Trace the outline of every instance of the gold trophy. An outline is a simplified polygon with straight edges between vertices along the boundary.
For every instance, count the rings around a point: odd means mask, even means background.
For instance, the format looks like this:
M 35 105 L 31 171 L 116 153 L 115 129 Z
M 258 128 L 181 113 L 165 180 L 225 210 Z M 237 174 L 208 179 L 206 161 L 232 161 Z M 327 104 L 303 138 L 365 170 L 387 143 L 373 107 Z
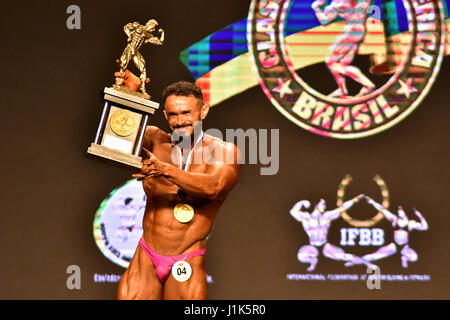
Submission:
M 124 26 L 124 31 L 128 38 L 126 47 L 123 52 L 120 58 L 120 72 L 125 72 L 130 61 L 133 61 L 140 72 L 141 85 L 138 92 L 130 90 L 121 85 L 113 85 L 113 87 L 104 89 L 104 98 L 105 102 L 103 111 L 94 142 L 88 149 L 88 153 L 115 161 L 138 168 L 142 168 L 142 158 L 139 156 L 141 151 L 143 138 L 150 114 L 154 114 L 159 107 L 159 104 L 150 100 L 150 96 L 146 91 L 145 86 L 147 74 L 144 58 L 139 50 L 143 44 L 148 43 L 158 45 L 162 45 L 164 41 L 164 30 L 158 29 L 159 36 L 154 36 L 153 34 L 158 26 L 158 22 L 152 19 L 143 26 L 137 22 L 129 23 Z

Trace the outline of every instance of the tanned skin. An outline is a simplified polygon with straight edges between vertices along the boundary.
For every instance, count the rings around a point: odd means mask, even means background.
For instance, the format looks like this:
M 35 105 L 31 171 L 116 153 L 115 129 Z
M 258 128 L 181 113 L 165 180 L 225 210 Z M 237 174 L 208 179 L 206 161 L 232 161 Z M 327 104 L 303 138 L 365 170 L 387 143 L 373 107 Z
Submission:
M 193 155 L 197 160 L 199 155 L 194 153 L 209 147 L 217 152 L 213 152 L 206 158 L 191 164 L 187 172 L 178 168 L 178 164 L 172 161 L 172 152 L 174 145 L 171 140 L 171 135 L 154 126 L 147 126 L 143 143 L 144 158 L 142 170 L 132 176 L 141 180 L 147 197 L 147 202 L 143 222 L 143 239 L 151 249 L 161 255 L 169 256 L 184 254 L 206 248 L 206 239 L 211 230 L 218 211 L 228 194 L 237 182 L 239 171 L 239 152 L 236 146 L 206 134 L 200 147 L 196 148 Z M 203 255 L 187 260 L 193 271 L 191 278 L 185 282 L 178 282 L 170 275 L 163 285 L 157 276 L 155 266 L 139 245 L 128 268 L 121 279 L 117 292 L 117 299 L 165 299 L 169 300 L 182 299 L 191 299 L 198 300 L 207 299 L 207 286 Z M 188 97 L 172 95 L 166 98 L 164 113 L 170 129 L 184 136 L 193 136 L 195 121 L 204 120 L 209 112 L 209 107 L 193 96 Z M 195 213 L 193 220 L 185 225 L 175 219 L 173 209 L 178 203 L 187 203 L 194 207 Z M 139 78 L 127 70 L 123 73 L 115 72 L 116 84 L 121 84 L 132 90 L 138 90 L 141 83 Z M 186 195 L 183 202 L 177 194 L 180 187 Z M 232 161 L 224 161 L 231 157 Z

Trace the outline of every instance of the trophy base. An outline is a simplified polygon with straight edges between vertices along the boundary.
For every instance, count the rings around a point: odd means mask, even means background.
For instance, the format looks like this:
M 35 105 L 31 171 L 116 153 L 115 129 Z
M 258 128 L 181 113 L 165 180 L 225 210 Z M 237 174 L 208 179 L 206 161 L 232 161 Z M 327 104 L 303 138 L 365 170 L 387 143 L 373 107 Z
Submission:
M 155 102 L 143 97 L 142 94 L 129 90 L 125 88 L 118 90 L 114 87 L 110 88 L 104 88 L 104 98 L 105 100 L 138 110 L 142 111 L 149 114 L 154 114 L 155 110 L 159 108 L 159 103 Z
M 142 167 L 142 157 L 136 156 L 117 150 L 93 143 L 92 143 L 90 147 L 88 148 L 87 152 L 94 155 L 118 162 L 135 167 L 141 169 Z
M 151 99 L 151 96 L 149 94 L 135 91 L 129 89 L 121 85 L 114 85 L 111 87 L 115 90 L 123 92 L 127 94 L 135 96 L 141 98 L 149 100 Z

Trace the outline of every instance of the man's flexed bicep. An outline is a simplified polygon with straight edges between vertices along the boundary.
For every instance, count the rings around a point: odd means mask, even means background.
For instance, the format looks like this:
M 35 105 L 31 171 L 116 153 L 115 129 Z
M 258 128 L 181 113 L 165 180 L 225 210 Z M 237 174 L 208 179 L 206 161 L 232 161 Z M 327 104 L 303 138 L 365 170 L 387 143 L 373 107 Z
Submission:
M 173 181 L 187 193 L 195 197 L 213 200 L 221 200 L 225 198 L 237 182 L 240 168 L 241 156 L 239 149 L 234 144 L 228 143 L 222 143 L 224 144 L 215 145 L 216 150 L 221 149 L 222 152 L 219 152 L 207 161 L 207 169 L 202 173 L 194 173 L 182 172 L 178 177 L 174 177 Z
M 218 161 L 211 165 L 205 173 L 205 175 L 209 175 L 212 181 L 210 190 L 206 194 L 209 199 L 214 200 L 224 199 L 227 195 L 237 183 L 240 167 L 239 163 L 230 164 L 220 161 L 219 163 Z
M 143 162 L 144 166 L 140 172 L 132 176 L 144 180 L 160 177 L 162 176 L 180 188 L 188 195 L 196 198 L 214 200 L 224 199 L 230 190 L 233 188 L 237 181 L 240 166 L 238 161 L 226 162 L 221 159 L 215 159 L 207 164 L 206 170 L 202 172 L 193 172 L 185 171 L 171 164 L 164 162 L 145 148 L 146 157 Z M 235 159 L 239 160 L 239 154 L 237 149 L 234 145 Z
M 164 140 L 170 140 L 165 136 L 169 135 L 163 131 L 159 128 L 155 126 L 147 126 L 145 132 L 143 139 L 143 148 L 147 149 L 148 151 L 153 152 L 154 147 L 157 142 L 163 140 L 162 138 L 164 138 Z

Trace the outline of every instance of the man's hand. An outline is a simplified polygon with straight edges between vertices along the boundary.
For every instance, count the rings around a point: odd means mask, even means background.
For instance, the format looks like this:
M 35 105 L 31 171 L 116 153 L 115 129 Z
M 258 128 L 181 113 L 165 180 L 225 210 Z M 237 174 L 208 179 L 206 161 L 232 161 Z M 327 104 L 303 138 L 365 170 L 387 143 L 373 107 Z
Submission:
M 114 73 L 115 79 L 115 84 L 117 85 L 121 85 L 133 91 L 137 91 L 139 90 L 141 85 L 141 81 L 140 78 L 135 75 L 127 69 L 125 72 L 118 72 Z M 150 78 L 146 78 L 146 83 L 150 82 Z M 121 61 L 117 60 L 116 61 L 119 65 L 120 67 L 120 62 Z
M 143 147 L 144 152 L 146 153 L 146 157 L 144 158 L 142 167 L 141 172 L 131 175 L 135 178 L 138 178 L 139 181 L 141 181 L 156 177 L 164 176 L 168 164 L 161 161 L 154 155 L 149 151 Z

